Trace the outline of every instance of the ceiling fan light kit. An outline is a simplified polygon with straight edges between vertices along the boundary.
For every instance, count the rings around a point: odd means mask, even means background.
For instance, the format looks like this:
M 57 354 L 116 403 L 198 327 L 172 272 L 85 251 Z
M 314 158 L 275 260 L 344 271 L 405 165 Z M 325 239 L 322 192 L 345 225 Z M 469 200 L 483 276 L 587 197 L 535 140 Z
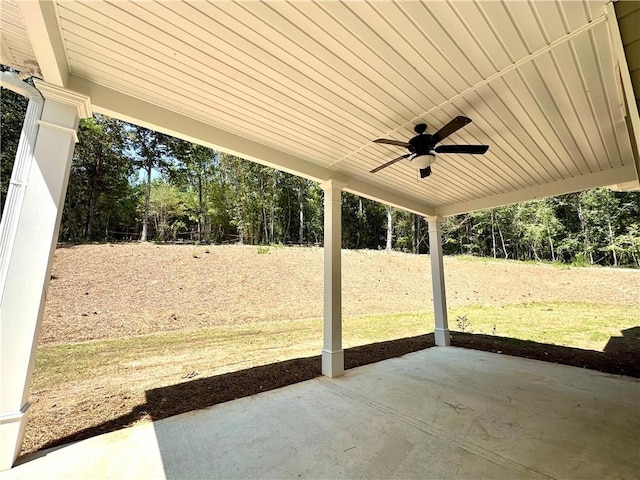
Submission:
M 430 135 L 425 133 L 427 129 L 427 125 L 423 123 L 415 125 L 414 130 L 417 135 L 412 138 L 407 142 L 389 139 L 377 139 L 373 141 L 376 143 L 385 144 L 403 147 L 408 149 L 409 153 L 393 159 L 371 170 L 370 173 L 375 173 L 403 159 L 411 157 L 410 162 L 411 166 L 419 170 L 421 179 L 431 175 L 431 165 L 436 161 L 436 153 L 474 154 L 484 154 L 490 147 L 486 145 L 436 145 L 461 128 L 471 122 L 471 119 L 463 116 L 457 116 L 434 134 Z
M 427 167 L 431 165 L 435 162 L 436 158 L 435 154 L 431 154 L 417 155 L 410 159 L 411 166 L 417 169 L 422 169 Z

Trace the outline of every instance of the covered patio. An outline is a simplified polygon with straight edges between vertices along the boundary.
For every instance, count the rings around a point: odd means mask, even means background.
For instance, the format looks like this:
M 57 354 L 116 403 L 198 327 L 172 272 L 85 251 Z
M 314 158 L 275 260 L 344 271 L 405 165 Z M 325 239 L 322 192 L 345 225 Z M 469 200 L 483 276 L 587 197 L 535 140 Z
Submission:
M 30 100 L 0 229 L 0 311 L 1 321 L 0 470 L 9 469 L 18 455 L 28 414 L 30 379 L 79 120 L 97 112 L 210 147 L 319 182 L 324 190 L 324 343 L 322 347 L 322 371 L 329 378 L 344 374 L 341 297 L 341 198 L 343 190 L 422 215 L 429 220 L 436 345 L 450 345 L 442 256 L 441 221 L 450 215 L 600 186 L 629 190 L 640 188 L 638 96 L 633 93 L 638 71 L 637 34 L 640 7 L 633 2 L 612 3 L 605 0 L 565 2 L 215 2 L 79 2 L 2 0 L 1 61 L 20 73 L 2 72 L 2 86 L 26 95 Z M 431 136 L 458 115 L 473 120 L 447 137 L 446 144 L 489 145 L 487 155 L 437 154 L 428 151 L 433 174 L 425 178 L 409 157 L 375 173 L 371 171 L 406 152 L 396 145 L 374 143 L 380 136 L 402 143 L 414 135 L 414 125 L 425 123 Z M 522 463 L 535 470 L 518 470 L 520 463 L 500 463 L 492 450 L 473 450 L 468 468 L 485 468 L 486 477 L 541 472 L 549 460 Z M 445 370 L 467 354 L 457 349 L 439 350 Z M 333 396 L 342 383 L 321 380 L 306 385 Z M 427 384 L 440 374 L 436 364 L 424 363 Z M 464 450 L 457 438 L 442 434 L 444 444 Z M 451 419 L 463 419 L 459 403 L 452 402 Z M 411 475 L 397 463 L 385 474 Z M 348 374 L 354 381 L 369 374 L 373 367 Z M 399 374 L 405 389 L 414 386 L 409 375 Z M 590 428 L 588 417 L 580 417 L 580 428 Z M 345 476 L 374 473 L 356 469 Z M 461 425 L 438 426 L 441 433 Z M 35 76 L 35 88 L 22 81 Z M 418 428 L 403 419 L 401 428 Z M 598 456 L 604 449 L 588 447 Z
M 338 379 L 317 379 L 97 437 L 26 457 L 3 478 L 15 479 L 46 478 L 476 478 L 574 478 L 579 479 L 636 478 L 640 470 L 639 447 L 640 414 L 637 402 L 640 394 L 639 381 L 566 366 L 453 347 L 436 347 L 349 371 Z

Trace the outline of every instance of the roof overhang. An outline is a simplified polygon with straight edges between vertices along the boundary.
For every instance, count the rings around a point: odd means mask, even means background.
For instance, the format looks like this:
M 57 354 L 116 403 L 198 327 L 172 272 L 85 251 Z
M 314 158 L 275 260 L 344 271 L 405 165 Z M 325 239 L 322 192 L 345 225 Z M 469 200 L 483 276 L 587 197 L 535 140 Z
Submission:
M 544 2 L 269 2 L 74 2 L 2 0 L 2 62 L 37 73 L 46 81 L 90 96 L 94 110 L 317 181 L 338 180 L 351 192 L 423 215 L 449 215 L 600 186 L 617 185 L 619 189 L 637 189 L 640 167 L 637 144 L 640 133 L 638 110 L 615 9 L 608 1 Z M 486 156 L 441 155 L 430 177 L 421 180 L 406 160 L 371 175 L 370 170 L 405 151 L 371 142 L 379 137 L 407 140 L 415 123 L 426 122 L 431 133 L 456 115 L 468 115 L 474 122 L 450 137 L 450 143 L 481 143 L 491 145 Z

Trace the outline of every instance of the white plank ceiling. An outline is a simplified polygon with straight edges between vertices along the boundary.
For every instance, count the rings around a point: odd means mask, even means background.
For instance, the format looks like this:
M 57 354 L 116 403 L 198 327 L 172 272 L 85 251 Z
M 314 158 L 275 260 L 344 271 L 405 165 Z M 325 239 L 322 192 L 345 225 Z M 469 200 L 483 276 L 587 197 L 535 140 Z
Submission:
M 31 7 L 18 4 L 25 17 L 26 29 L 46 81 L 52 60 L 40 57 L 60 46 L 56 62 L 69 86 L 92 93 L 98 87 L 133 98 L 242 138 L 246 144 L 264 146 L 300 163 L 300 174 L 319 180 L 334 177 L 345 180 L 349 190 L 422 213 L 449 214 L 603 184 L 637 182 L 638 175 L 616 51 L 617 20 L 607 17 L 606 1 L 383 1 L 321 2 L 299 1 L 135 1 L 54 2 L 46 42 L 54 47 L 43 49 Z M 426 122 L 431 134 L 458 114 L 474 120 L 443 143 L 489 144 L 490 149 L 485 156 L 441 155 L 433 167 L 433 176 L 421 180 L 406 160 L 371 175 L 370 169 L 406 152 L 401 148 L 372 143 L 378 137 L 408 140 L 416 123 Z M 94 108 L 130 120 L 136 116 L 120 111 L 107 100 L 94 99 Z M 224 139 L 207 138 L 202 142 L 225 149 Z M 3 21 L 3 38 L 17 28 Z M 279 161 L 254 155 L 250 158 L 276 165 Z M 197 135 L 174 128 L 172 132 L 198 139 Z M 313 175 L 305 165 L 311 165 L 323 175 Z M 3 8 L 15 6 L 12 1 L 2 0 Z M 153 126 L 152 118 L 140 122 Z

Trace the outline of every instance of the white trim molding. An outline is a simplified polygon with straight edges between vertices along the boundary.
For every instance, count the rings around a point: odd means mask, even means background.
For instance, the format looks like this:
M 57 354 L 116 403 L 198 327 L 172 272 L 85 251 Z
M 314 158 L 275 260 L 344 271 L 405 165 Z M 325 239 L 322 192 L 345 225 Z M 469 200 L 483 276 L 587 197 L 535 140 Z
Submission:
M 630 177 L 635 176 L 635 165 L 630 164 L 614 169 L 596 172 L 551 183 L 539 185 L 511 192 L 440 207 L 435 210 L 439 216 L 449 216 L 506 205 L 548 197 L 575 192 L 592 188 L 628 182 Z
M 20 1 L 18 5 L 24 20 L 30 42 L 38 62 L 39 69 L 43 76 L 44 80 L 50 84 L 62 87 L 67 85 L 69 74 L 69 67 L 61 34 L 55 3 L 50 0 L 41 0 L 39 1 Z
M 634 156 L 636 180 L 640 181 L 640 115 L 636 101 L 628 63 L 626 57 L 624 46 L 615 10 L 614 3 L 610 2 L 605 6 L 609 29 L 615 60 L 617 62 L 623 99 L 622 100 L 627 126 Z M 631 180 L 627 179 L 626 183 Z
M 56 130 L 71 135 L 74 141 L 74 143 L 78 143 L 78 139 L 77 132 L 75 129 L 58 125 L 53 123 L 40 120 L 37 122 L 39 126 Z
M 51 100 L 55 102 L 71 106 L 77 109 L 78 118 L 88 118 L 92 116 L 92 106 L 90 97 L 87 95 L 36 79 L 34 82 L 36 87 L 46 100 Z

